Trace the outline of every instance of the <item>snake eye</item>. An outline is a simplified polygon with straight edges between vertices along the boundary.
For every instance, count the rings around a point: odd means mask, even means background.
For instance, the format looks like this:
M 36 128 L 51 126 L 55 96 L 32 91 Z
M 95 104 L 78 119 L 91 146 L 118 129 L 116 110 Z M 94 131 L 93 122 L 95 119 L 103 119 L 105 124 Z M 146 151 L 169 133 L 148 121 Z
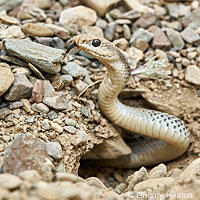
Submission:
M 95 47 L 97 47 L 101 45 L 101 41 L 99 39 L 95 39 L 92 41 L 92 45 Z

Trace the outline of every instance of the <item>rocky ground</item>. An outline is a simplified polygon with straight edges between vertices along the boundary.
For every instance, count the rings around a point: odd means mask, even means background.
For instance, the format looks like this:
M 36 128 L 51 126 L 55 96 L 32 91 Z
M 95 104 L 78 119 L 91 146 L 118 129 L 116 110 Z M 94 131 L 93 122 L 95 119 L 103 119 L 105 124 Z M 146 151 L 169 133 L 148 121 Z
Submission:
M 27 200 L 95 200 L 99 199 L 112 200 L 157 199 L 200 199 L 200 161 L 199 157 L 200 153 L 200 60 L 200 1 L 194 1 L 122 0 L 99 1 L 87 0 L 3 0 L 0 5 L 0 169 L 0 200 L 14 199 Z M 79 160 L 83 158 L 104 158 L 115 157 L 130 153 L 130 147 L 121 139 L 120 132 L 126 139 L 131 139 L 131 134 L 113 126 L 112 122 L 108 121 L 100 111 L 97 100 L 98 87 L 106 73 L 106 69 L 101 63 L 82 52 L 66 55 L 66 48 L 71 42 L 71 37 L 81 33 L 98 35 L 106 38 L 127 53 L 132 68 L 142 65 L 155 56 L 159 59 L 164 59 L 169 63 L 166 73 L 169 77 L 165 79 L 147 80 L 137 77 L 131 77 L 126 89 L 120 94 L 121 101 L 128 105 L 159 110 L 176 116 L 184 120 L 191 132 L 191 144 L 187 152 L 182 156 L 174 161 L 149 168 L 125 170 L 98 167 Z

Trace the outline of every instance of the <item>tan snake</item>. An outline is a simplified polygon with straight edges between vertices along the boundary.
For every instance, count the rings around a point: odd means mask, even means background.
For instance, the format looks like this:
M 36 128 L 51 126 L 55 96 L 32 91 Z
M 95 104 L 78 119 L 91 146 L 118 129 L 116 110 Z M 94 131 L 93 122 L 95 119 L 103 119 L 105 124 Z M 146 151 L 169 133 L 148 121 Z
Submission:
M 98 102 L 102 111 L 107 117 L 110 120 L 117 125 L 125 129 L 153 138 L 155 138 L 138 144 L 132 148 L 132 152 L 130 155 L 122 156 L 116 159 L 107 159 L 97 161 L 100 163 L 108 166 L 122 168 L 135 168 L 143 166 L 149 166 L 174 159 L 183 154 L 188 149 L 190 134 L 183 121 L 173 116 L 157 111 L 140 108 L 129 107 L 121 103 L 118 99 L 118 95 L 125 87 L 130 76 L 130 68 L 127 59 L 119 49 L 112 43 L 103 38 L 85 35 L 79 35 L 72 38 L 74 43 L 68 48 L 68 52 L 75 46 L 102 62 L 107 67 L 108 73 L 108 77 L 104 79 L 100 86 L 98 94 Z

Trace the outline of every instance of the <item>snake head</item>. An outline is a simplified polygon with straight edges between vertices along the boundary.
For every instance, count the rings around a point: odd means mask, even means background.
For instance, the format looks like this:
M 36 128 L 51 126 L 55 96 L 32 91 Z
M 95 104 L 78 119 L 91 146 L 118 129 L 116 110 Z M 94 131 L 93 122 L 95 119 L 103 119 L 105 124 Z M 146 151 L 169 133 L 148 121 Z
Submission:
M 109 41 L 103 38 L 96 36 L 91 36 L 83 34 L 82 35 L 78 35 L 73 37 L 72 39 L 74 43 L 68 48 L 67 52 L 69 52 L 72 48 L 76 46 L 79 50 L 81 50 L 90 55 L 101 61 L 103 63 L 107 63 L 119 60 L 119 56 L 118 53 L 120 53 L 118 48 L 113 44 Z

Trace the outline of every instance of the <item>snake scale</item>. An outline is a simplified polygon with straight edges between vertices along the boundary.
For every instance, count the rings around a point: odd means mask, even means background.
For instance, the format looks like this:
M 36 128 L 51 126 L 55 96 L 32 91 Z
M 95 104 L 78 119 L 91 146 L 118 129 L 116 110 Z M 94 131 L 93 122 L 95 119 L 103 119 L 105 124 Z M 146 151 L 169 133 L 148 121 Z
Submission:
M 124 89 L 130 76 L 130 68 L 127 60 L 123 53 L 111 42 L 103 38 L 83 34 L 72 37 L 73 43 L 68 49 L 68 53 L 75 46 L 80 50 L 81 50 L 97 59 L 105 65 L 108 71 L 108 76 L 103 81 L 100 86 L 98 94 L 98 102 L 101 109 L 107 118 L 117 125 L 125 129 L 147 136 L 147 140 L 132 147 L 132 153 L 129 155 L 125 155 L 115 159 L 110 159 L 98 160 L 97 162 L 102 165 L 120 168 L 137 168 L 143 166 L 149 166 L 174 159 L 183 154 L 188 149 L 190 138 L 189 140 L 190 135 L 189 131 L 185 125 L 184 122 L 174 116 L 157 111 L 140 108 L 129 107 L 120 102 L 118 98 L 119 93 Z M 155 139 L 148 139 L 149 137 Z

